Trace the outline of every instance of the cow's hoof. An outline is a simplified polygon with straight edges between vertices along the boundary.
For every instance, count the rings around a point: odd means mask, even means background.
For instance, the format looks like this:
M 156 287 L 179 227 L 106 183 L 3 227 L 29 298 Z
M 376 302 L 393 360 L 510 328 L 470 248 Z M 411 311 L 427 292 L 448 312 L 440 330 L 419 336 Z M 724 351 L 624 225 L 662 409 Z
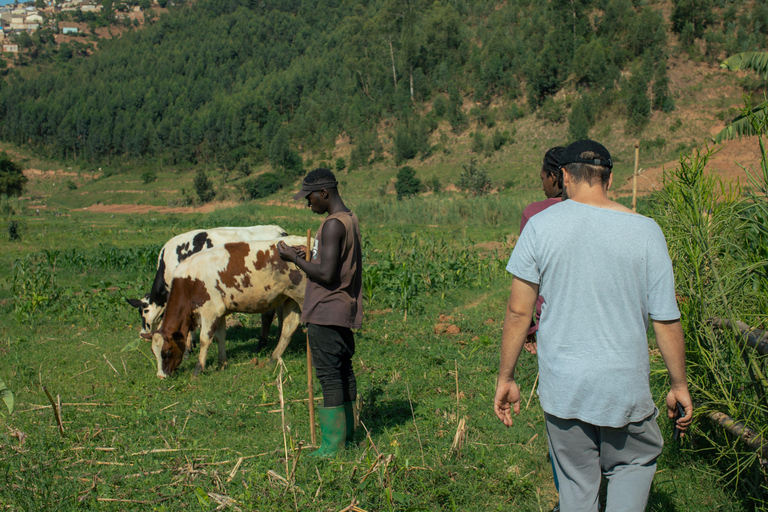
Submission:
M 196 365 L 194 370 L 193 373 L 194 376 L 197 376 L 204 371 L 204 368 L 200 364 L 199 361 Z
M 219 370 L 223 370 L 227 368 L 228 367 L 228 363 L 225 359 L 225 361 L 220 361 L 219 364 Z

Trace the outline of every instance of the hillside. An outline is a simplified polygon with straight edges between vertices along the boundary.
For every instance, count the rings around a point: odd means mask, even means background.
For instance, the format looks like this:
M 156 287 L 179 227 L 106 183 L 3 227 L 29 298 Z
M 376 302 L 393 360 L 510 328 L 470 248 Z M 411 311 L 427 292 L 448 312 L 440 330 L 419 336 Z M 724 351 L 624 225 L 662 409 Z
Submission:
M 449 190 L 471 158 L 491 176 L 496 189 L 538 189 L 536 173 L 544 149 L 586 136 L 602 140 L 615 155 L 618 194 L 626 193 L 634 162 L 634 143 L 641 143 L 641 192 L 657 189 L 663 171 L 693 148 L 702 148 L 742 104 L 743 93 L 761 95 L 766 86 L 752 76 L 719 70 L 718 62 L 730 52 L 765 48 L 768 10 L 760 3 L 736 1 L 721 9 L 710 2 L 691 2 L 711 17 L 696 21 L 694 29 L 681 21 L 690 2 L 650 2 L 638 8 L 623 0 L 577 2 L 572 5 L 587 23 L 573 23 L 561 15 L 559 1 L 546 4 L 461 2 L 448 5 L 391 1 L 382 5 L 362 2 L 352 8 L 328 2 L 319 7 L 298 1 L 252 4 L 205 1 L 172 8 L 155 21 L 101 44 L 93 55 L 62 62 L 57 59 L 10 71 L 0 92 L 0 133 L 5 147 L 25 156 L 31 179 L 29 193 L 41 205 L 66 187 L 67 197 L 58 204 L 68 207 L 123 203 L 179 207 L 194 202 L 193 170 L 203 170 L 213 177 L 218 201 L 236 201 L 248 196 L 255 176 L 271 171 L 289 189 L 306 167 L 339 165 L 344 183 L 364 195 L 390 192 L 398 165 L 411 165 L 421 179 Z M 712 168 L 731 179 L 758 161 L 756 143 L 748 140 L 728 142 L 712 161 Z M 554 38 L 565 27 L 573 37 Z M 151 169 L 157 180 L 139 177 Z

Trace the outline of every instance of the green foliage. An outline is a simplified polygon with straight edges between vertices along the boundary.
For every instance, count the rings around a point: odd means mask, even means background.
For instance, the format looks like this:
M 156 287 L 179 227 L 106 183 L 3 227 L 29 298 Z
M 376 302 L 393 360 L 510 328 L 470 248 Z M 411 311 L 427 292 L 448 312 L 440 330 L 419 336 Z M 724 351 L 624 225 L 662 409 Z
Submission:
M 483 153 L 485 146 L 485 137 L 479 130 L 472 135 L 472 144 L 471 149 L 473 153 L 479 154 Z
M 675 107 L 674 100 L 671 95 L 669 88 L 669 79 L 666 72 L 666 60 L 661 60 L 657 66 L 655 71 L 654 82 L 652 87 L 653 103 L 653 109 L 668 113 L 673 111 Z
M 575 102 L 568 118 L 569 124 L 569 135 L 571 141 L 575 141 L 587 139 L 589 131 L 590 125 L 586 115 L 582 101 L 579 100 Z
M 498 151 L 504 145 L 512 142 L 512 138 L 511 134 L 507 131 L 501 131 L 497 128 L 493 133 L 491 138 L 492 144 L 494 151 Z
M 198 199 L 203 203 L 208 203 L 215 197 L 216 193 L 213 187 L 213 183 L 202 169 L 199 169 L 196 174 L 193 182 Z
M 768 431 L 768 413 L 762 405 L 768 386 L 763 370 L 765 357 L 745 345 L 744 336 L 732 329 L 713 329 L 711 322 L 714 317 L 732 322 L 741 321 L 753 326 L 762 321 L 767 307 L 768 277 L 765 272 L 768 255 L 768 238 L 765 227 L 768 211 L 764 190 L 768 190 L 768 161 L 761 141 L 761 174 L 753 179 L 758 189 L 745 202 L 738 187 L 726 185 L 705 169 L 712 154 L 711 150 L 682 156 L 678 167 L 665 177 L 665 187 L 658 196 L 658 211 L 656 217 L 665 234 L 675 271 L 676 286 L 685 334 L 689 382 L 694 402 L 699 404 L 694 411 L 694 435 L 701 441 L 698 450 L 719 461 L 724 474 L 722 479 L 759 502 L 768 490 L 765 468 L 754 451 L 745 452 L 739 444 L 726 437 L 719 427 L 712 427 L 702 420 L 710 413 L 721 412 L 735 418 L 764 437 Z
M 641 131 L 649 119 L 651 114 L 651 105 L 647 95 L 648 80 L 636 69 L 634 74 L 628 79 L 624 102 L 627 113 L 627 131 Z
M 144 184 L 148 184 L 153 182 L 157 180 L 157 173 L 155 169 L 149 168 L 142 172 L 141 179 Z
M 567 117 L 563 102 L 554 99 L 550 97 L 548 97 L 539 108 L 537 115 L 540 118 L 555 124 L 559 124 L 565 121 Z
M 715 16 L 713 10 L 713 0 L 674 0 L 674 7 L 671 16 L 672 30 L 677 33 L 681 34 L 686 31 L 686 25 L 691 25 L 689 30 L 694 37 L 698 38 L 702 37 L 707 26 L 714 22 Z
M 768 100 L 762 102 L 754 107 L 748 98 L 740 114 L 725 128 L 713 138 L 716 143 L 741 137 L 754 135 L 758 134 L 768 118 Z M 754 70 L 768 80 L 768 52 L 750 52 L 734 55 L 721 63 L 721 67 L 731 70 L 742 69 Z
M 335 163 L 335 168 L 336 172 L 340 172 L 344 170 L 345 169 L 347 164 L 346 163 L 345 159 L 342 157 L 338 157 Z
M 12 414 L 14 410 L 14 403 L 15 403 L 13 391 L 6 386 L 2 379 L 0 379 L 0 396 L 5 404 L 8 411 L 8 414 Z M 2 416 L 6 416 L 3 413 Z
M 13 303 L 15 315 L 18 321 L 29 321 L 38 310 L 44 308 L 54 302 L 58 298 L 59 293 L 54 274 L 47 268 L 42 265 L 39 260 L 33 257 L 22 260 L 17 260 L 12 267 L 12 278 L 11 291 L 14 297 Z
M 24 174 L 20 165 L 12 161 L 9 155 L 4 151 L 0 153 L 0 196 L 20 196 L 23 192 L 28 180 Z
M 397 194 L 397 198 L 400 199 L 414 195 L 420 192 L 422 188 L 422 181 L 416 177 L 416 173 L 414 169 L 408 166 L 401 167 L 397 174 L 397 179 L 395 185 L 395 189 Z
M 77 189 L 78 187 L 76 183 L 72 180 L 70 179 L 65 182 L 65 186 L 68 190 L 72 191 Z
M 457 184 L 458 188 L 465 191 L 473 196 L 484 195 L 490 191 L 491 185 L 491 181 L 488 177 L 485 171 L 478 167 L 475 160 L 471 158 L 470 163 L 462 164 L 463 169 Z
M 271 195 L 282 188 L 283 184 L 277 174 L 271 173 L 265 173 L 253 179 L 248 180 L 242 183 L 242 189 L 245 196 L 250 199 L 257 199 L 267 197 Z

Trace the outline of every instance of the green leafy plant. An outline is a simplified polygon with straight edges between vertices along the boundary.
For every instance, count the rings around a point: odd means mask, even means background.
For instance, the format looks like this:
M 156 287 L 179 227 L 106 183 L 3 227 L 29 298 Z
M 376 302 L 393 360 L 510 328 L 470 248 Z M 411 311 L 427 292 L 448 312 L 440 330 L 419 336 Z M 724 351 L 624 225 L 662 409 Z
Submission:
M 14 410 L 14 394 L 12 390 L 8 388 L 2 379 L 0 379 L 0 396 L 5 404 L 8 411 L 8 414 L 12 414 Z

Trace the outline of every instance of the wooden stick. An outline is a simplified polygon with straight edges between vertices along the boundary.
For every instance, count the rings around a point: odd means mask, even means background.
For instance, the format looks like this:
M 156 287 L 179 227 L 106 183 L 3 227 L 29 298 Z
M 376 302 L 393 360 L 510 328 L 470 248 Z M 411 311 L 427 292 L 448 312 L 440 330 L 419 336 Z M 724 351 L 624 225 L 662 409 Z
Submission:
M 307 361 L 308 400 L 310 430 L 311 444 L 316 445 L 316 440 L 315 419 L 313 382 L 312 363 L 312 357 L 311 348 L 309 342 L 309 336 L 307 331 L 307 341 L 306 345 Z M 312 247 L 311 244 L 312 240 L 311 235 L 311 229 L 307 229 L 306 262 L 311 260 Z
M 639 142 L 636 142 L 634 146 L 635 148 L 635 160 L 633 178 L 633 185 L 632 206 L 632 210 L 636 212 L 636 207 L 637 185 L 638 168 L 639 162 Z
M 533 385 L 532 390 L 529 396 L 529 398 L 526 405 L 526 411 L 528 408 L 533 394 L 536 388 L 536 386 L 539 376 L 539 374 L 538 371 Z
M 54 400 L 49 391 L 48 391 L 46 386 L 43 386 L 42 388 L 50 402 L 59 428 L 60 434 L 63 437 L 65 437 L 63 424 L 60 417 L 58 409 Z

